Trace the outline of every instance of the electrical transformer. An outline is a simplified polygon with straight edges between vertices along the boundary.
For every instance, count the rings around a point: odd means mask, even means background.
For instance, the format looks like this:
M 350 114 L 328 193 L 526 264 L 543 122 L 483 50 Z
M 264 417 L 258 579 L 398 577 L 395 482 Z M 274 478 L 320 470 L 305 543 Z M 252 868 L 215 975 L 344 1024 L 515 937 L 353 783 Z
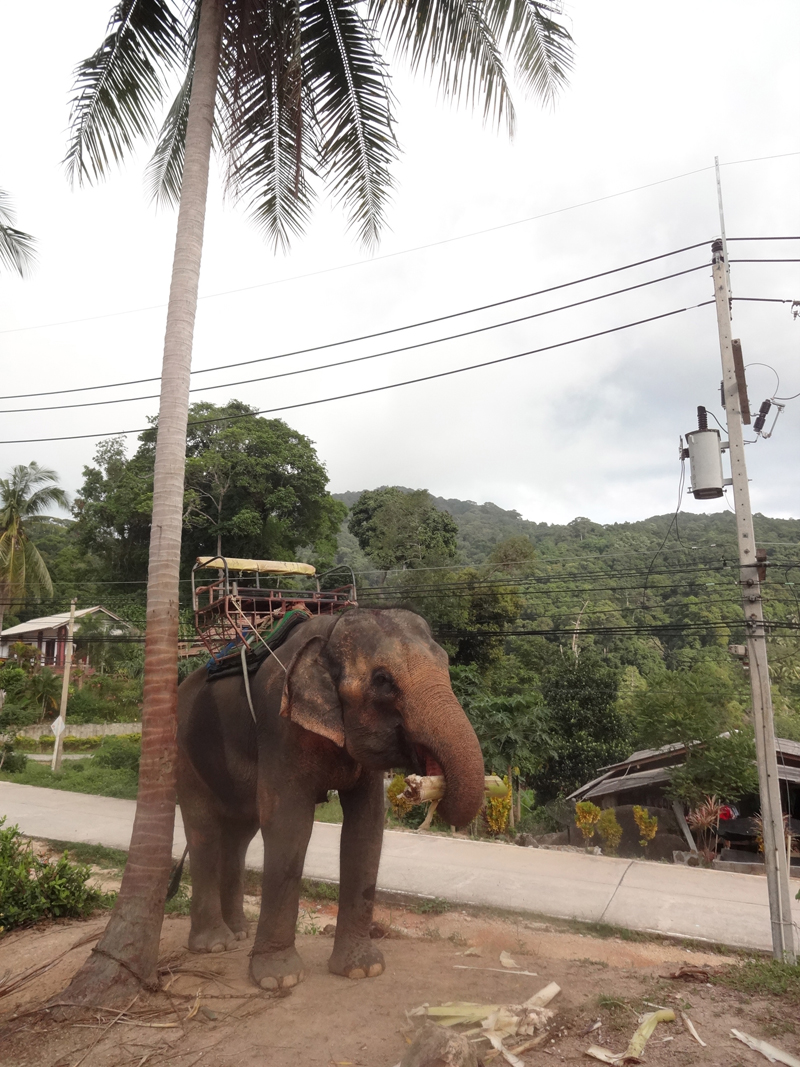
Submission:
M 697 500 L 711 499 L 723 496 L 723 473 L 721 453 L 721 439 L 719 431 L 715 429 L 704 428 L 692 431 L 686 434 L 690 462 L 691 478 L 691 491 Z

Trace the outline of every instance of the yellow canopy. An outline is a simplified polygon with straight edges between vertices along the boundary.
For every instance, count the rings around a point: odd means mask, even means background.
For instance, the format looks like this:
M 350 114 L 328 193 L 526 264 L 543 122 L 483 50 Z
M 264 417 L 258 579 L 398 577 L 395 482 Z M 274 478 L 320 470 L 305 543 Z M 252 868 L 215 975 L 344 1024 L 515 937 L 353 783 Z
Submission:
M 314 576 L 316 572 L 312 565 L 292 562 L 271 561 L 224 557 L 224 561 L 230 571 L 249 571 L 261 574 L 286 575 L 301 575 Z M 221 557 L 202 556 L 197 558 L 197 566 L 207 566 L 214 569 L 224 570 L 223 562 Z

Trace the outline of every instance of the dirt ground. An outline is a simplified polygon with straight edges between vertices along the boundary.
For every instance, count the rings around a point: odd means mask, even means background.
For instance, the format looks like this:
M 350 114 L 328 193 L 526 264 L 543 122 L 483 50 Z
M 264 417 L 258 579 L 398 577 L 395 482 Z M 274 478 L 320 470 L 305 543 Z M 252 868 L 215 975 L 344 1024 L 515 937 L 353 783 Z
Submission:
M 460 911 L 424 915 L 407 907 L 380 905 L 375 915 L 390 931 L 381 944 L 388 968 L 381 977 L 357 982 L 328 974 L 326 962 L 333 943 L 323 928 L 335 922 L 336 905 L 303 901 L 297 947 L 306 962 L 308 978 L 288 995 L 269 994 L 248 983 L 248 942 L 225 954 L 198 956 L 187 952 L 188 917 L 166 917 L 163 928 L 161 968 L 165 993 L 141 995 L 124 1017 L 95 1009 L 78 1022 L 58 1023 L 41 1006 L 62 989 L 92 949 L 87 943 L 68 952 L 48 970 L 9 995 L 2 996 L 4 978 L 48 962 L 79 941 L 102 931 L 106 917 L 53 923 L 8 935 L 0 941 L 0 1059 L 3 1067 L 367 1067 L 396 1067 L 421 1019 L 405 1014 L 424 1004 L 470 1001 L 486 1004 L 518 1004 L 552 981 L 563 989 L 550 1006 L 558 1012 L 542 1045 L 520 1057 L 525 1064 L 590 1063 L 585 1051 L 592 1043 L 623 1052 L 637 1025 L 637 1014 L 659 1007 L 674 1007 L 678 1021 L 659 1024 L 646 1049 L 646 1062 L 654 1067 L 692 1065 L 746 1067 L 768 1061 L 730 1036 L 734 1027 L 800 1055 L 800 1039 L 781 1001 L 747 996 L 719 986 L 663 978 L 683 965 L 713 969 L 731 961 L 718 954 L 655 941 L 631 941 L 580 934 L 527 919 Z M 689 1015 L 706 1047 L 698 1045 L 680 1022 L 680 1009 Z M 500 966 L 501 950 L 513 957 L 518 973 Z M 485 1041 L 476 1046 L 487 1065 L 493 1062 L 492 1051 Z

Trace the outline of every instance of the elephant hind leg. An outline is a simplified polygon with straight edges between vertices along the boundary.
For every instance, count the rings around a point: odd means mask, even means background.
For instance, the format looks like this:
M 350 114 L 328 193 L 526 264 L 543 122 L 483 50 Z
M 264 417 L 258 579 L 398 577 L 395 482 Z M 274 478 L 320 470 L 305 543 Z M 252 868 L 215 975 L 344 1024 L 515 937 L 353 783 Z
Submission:
M 222 911 L 221 878 L 226 847 L 226 821 L 221 815 L 215 798 L 197 774 L 184 754 L 179 752 L 178 771 L 178 794 L 183 822 L 189 849 L 189 860 L 192 884 L 191 923 L 188 946 L 192 952 L 221 952 L 233 946 L 237 940 L 236 934 L 228 925 Z
M 222 918 L 237 940 L 244 940 L 248 933 L 248 923 L 244 914 L 243 905 L 245 874 L 245 860 L 248 846 L 258 830 L 258 823 L 235 822 L 226 820 L 223 826 L 221 845 L 220 898 Z

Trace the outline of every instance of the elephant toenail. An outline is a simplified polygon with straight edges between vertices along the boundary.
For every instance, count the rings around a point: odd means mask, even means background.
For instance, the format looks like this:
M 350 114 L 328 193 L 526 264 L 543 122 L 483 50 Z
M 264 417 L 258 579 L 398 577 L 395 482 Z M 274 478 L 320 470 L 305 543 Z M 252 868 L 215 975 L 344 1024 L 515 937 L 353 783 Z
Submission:
M 383 972 L 383 966 L 377 963 L 372 965 L 371 965 L 368 971 L 368 977 L 375 977 L 379 975 Z
M 260 980 L 260 986 L 265 989 L 268 989 L 272 990 L 278 988 L 278 982 L 275 978 L 271 977 L 265 977 Z
M 225 951 L 226 947 L 223 943 L 217 943 L 212 946 L 210 951 L 213 953 L 220 953 Z
M 293 975 L 288 975 L 283 978 L 282 985 L 285 988 L 289 988 L 294 986 L 297 984 L 298 980 L 297 976 Z
M 366 977 L 365 971 L 361 968 L 357 968 L 352 970 L 348 973 L 347 977 L 351 979 L 362 979 Z

